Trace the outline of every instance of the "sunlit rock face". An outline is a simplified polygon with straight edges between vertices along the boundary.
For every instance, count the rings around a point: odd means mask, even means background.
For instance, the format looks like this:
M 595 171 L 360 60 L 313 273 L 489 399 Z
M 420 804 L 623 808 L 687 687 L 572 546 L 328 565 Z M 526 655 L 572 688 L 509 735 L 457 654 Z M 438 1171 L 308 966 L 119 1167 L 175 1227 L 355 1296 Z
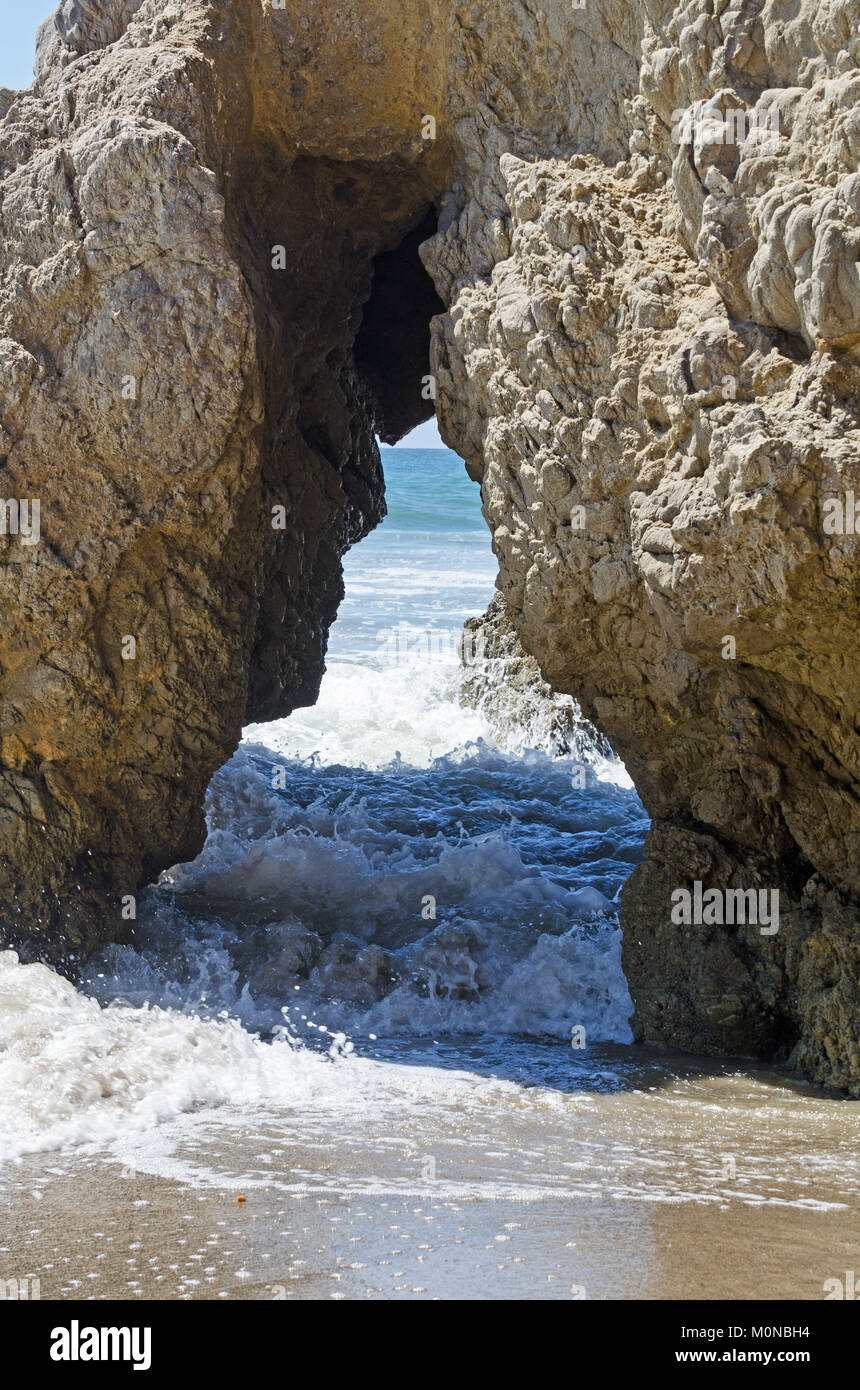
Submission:
M 196 854 L 203 841 L 202 799 L 209 777 L 236 746 L 243 721 L 278 716 L 317 698 L 328 630 L 342 593 L 341 558 L 384 514 L 383 483 L 374 433 L 378 416 L 403 433 L 432 413 L 432 400 L 396 375 L 405 354 L 386 323 L 399 273 L 406 283 L 397 328 L 428 368 L 429 318 L 442 307 L 418 257 L 393 254 L 426 220 L 449 177 L 450 148 L 424 137 L 422 118 L 440 108 L 445 56 L 422 5 L 398 5 L 390 20 L 344 5 L 334 26 L 315 1 L 276 10 L 253 3 L 67 2 L 40 30 L 36 83 L 26 94 L 4 93 L 0 139 L 0 477 L 3 498 L 39 500 L 39 543 L 20 533 L 2 539 L 0 876 L 4 936 L 32 954 L 72 957 L 129 928 L 132 895 L 166 865 Z M 356 366 L 353 346 L 367 308 L 377 329 L 367 372 Z M 379 257 L 387 267 L 386 298 L 371 291 Z
M 573 695 L 625 759 L 654 822 L 647 856 L 623 894 L 626 965 L 640 1038 L 696 1049 L 793 1057 L 820 1080 L 860 1092 L 857 577 L 860 483 L 860 2 L 605 0 L 451 4 L 449 0 L 286 1 L 283 9 L 255 0 L 68 0 L 41 31 L 34 88 L 0 95 L 0 482 L 3 499 L 38 499 L 40 534 L 0 540 L 6 619 L 0 637 L 0 864 L 5 939 L 68 959 L 127 929 L 123 897 L 201 845 L 203 789 L 248 720 L 276 716 L 315 698 L 341 585 L 341 555 L 380 519 L 385 502 L 374 432 L 393 440 L 427 415 L 430 375 L 443 434 L 480 482 L 508 611 L 553 688 Z M 761 890 L 779 920 L 731 921 L 741 889 L 748 918 Z
M 443 433 L 480 481 L 500 563 L 500 584 L 523 641 L 555 689 L 573 693 L 623 756 L 653 819 L 647 861 L 634 872 L 621 900 L 626 962 L 638 1037 L 693 1049 L 792 1057 L 821 1080 L 860 1092 L 860 847 L 858 843 L 858 615 L 856 505 L 860 500 L 860 278 L 860 5 L 671 3 L 642 4 L 635 88 L 623 53 L 614 53 L 609 80 L 624 108 L 624 123 L 582 130 L 576 142 L 559 126 L 538 140 L 483 107 L 459 128 L 458 177 L 424 257 L 450 310 L 433 331 Z M 612 27 L 618 7 L 588 5 Z M 765 919 L 778 892 L 778 925 Z

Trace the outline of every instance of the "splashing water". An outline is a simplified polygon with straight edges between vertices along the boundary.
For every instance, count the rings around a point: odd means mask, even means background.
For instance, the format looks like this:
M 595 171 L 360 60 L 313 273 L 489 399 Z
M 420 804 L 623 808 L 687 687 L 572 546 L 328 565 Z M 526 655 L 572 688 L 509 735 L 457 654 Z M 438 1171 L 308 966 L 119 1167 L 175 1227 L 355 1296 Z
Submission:
M 494 566 L 473 492 L 453 454 L 389 455 L 389 520 L 347 559 L 347 597 L 333 632 L 328 666 L 317 705 L 273 724 L 250 727 L 238 752 L 213 780 L 207 802 L 208 840 L 198 860 L 172 869 L 142 899 L 131 943 L 107 948 L 89 963 L 76 988 L 43 966 L 21 966 L 10 952 L 0 957 L 0 1142 L 6 1155 L 137 1131 L 184 1111 L 235 1104 L 295 1106 L 308 1091 L 319 1097 L 334 1061 L 358 1066 L 353 1044 L 411 1047 L 420 1039 L 529 1036 L 568 1039 L 577 1027 L 592 1041 L 628 1041 L 631 1004 L 622 973 L 615 898 L 641 851 L 646 816 L 621 767 L 592 748 L 586 786 L 571 775 L 578 763 L 552 755 L 522 726 L 494 739 L 482 714 L 461 705 L 457 641 L 466 617 L 483 610 L 491 594 Z

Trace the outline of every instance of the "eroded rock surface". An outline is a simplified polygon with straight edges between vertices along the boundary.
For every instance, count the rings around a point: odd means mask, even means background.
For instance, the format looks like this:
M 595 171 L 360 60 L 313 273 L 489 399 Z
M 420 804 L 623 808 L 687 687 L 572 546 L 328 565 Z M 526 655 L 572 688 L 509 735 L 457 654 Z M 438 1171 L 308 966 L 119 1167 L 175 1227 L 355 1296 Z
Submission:
M 41 500 L 41 542 L 2 541 L 0 890 L 7 938 L 66 955 L 123 930 L 121 897 L 200 845 L 202 790 L 248 718 L 270 717 L 314 699 L 341 587 L 340 557 L 382 514 L 382 484 L 373 430 L 391 439 L 427 414 L 418 371 L 433 310 L 432 365 L 442 432 L 480 482 L 506 602 L 521 637 L 555 690 L 572 694 L 625 759 L 654 822 L 647 859 L 624 890 L 626 965 L 639 1037 L 708 1050 L 792 1056 L 818 1079 L 860 1092 L 857 542 L 852 505 L 860 496 L 860 0 L 609 0 L 482 3 L 287 0 L 283 10 L 257 0 L 68 0 L 41 31 L 35 87 L 0 95 L 0 475 L 3 497 Z M 779 891 L 780 927 L 673 923 L 672 892 L 694 886 Z M 420 253 L 436 290 L 421 281 L 411 249 L 437 220 Z
M 166 866 L 196 853 L 203 840 L 202 798 L 208 779 L 235 747 L 243 720 L 278 716 L 316 699 L 328 630 L 342 593 L 340 556 L 384 514 L 383 481 L 373 430 L 390 417 L 405 431 L 433 411 L 417 389 L 401 400 L 399 344 L 385 333 L 388 304 L 371 294 L 375 259 L 389 255 L 423 223 L 446 177 L 444 148 L 421 139 L 421 116 L 438 87 L 426 37 L 405 45 L 417 22 L 407 6 L 382 26 L 347 6 L 335 31 L 313 3 L 273 11 L 253 3 L 66 2 L 40 32 L 36 84 L 27 93 L 3 95 L 0 155 L 0 489 L 3 499 L 39 499 L 41 537 L 31 546 L 22 533 L 2 538 L 3 633 L 0 642 L 0 886 L 5 936 L 32 954 L 73 955 L 129 928 L 136 889 Z M 397 329 L 407 333 L 416 282 L 425 286 L 411 328 L 426 370 L 429 314 L 442 306 L 414 253 Z M 370 373 L 357 368 L 353 347 L 368 302 L 379 338 Z M 389 300 L 398 275 L 397 258 L 385 284 Z
M 524 641 L 554 688 L 574 693 L 626 762 L 653 820 L 647 861 L 635 871 L 622 896 L 626 962 L 638 1037 L 694 1049 L 792 1056 L 821 1080 L 860 1091 L 860 865 L 858 783 L 857 539 L 851 513 L 860 493 L 860 173 L 860 10 L 857 5 L 661 3 L 643 5 L 638 89 L 627 101 L 626 158 L 613 161 L 597 152 L 602 130 L 576 150 L 542 150 L 484 110 L 459 128 L 465 174 L 424 257 L 449 308 L 433 336 L 443 433 L 479 478 L 500 564 L 500 585 Z M 762 888 L 779 892 L 779 925 L 673 922 L 673 892 Z

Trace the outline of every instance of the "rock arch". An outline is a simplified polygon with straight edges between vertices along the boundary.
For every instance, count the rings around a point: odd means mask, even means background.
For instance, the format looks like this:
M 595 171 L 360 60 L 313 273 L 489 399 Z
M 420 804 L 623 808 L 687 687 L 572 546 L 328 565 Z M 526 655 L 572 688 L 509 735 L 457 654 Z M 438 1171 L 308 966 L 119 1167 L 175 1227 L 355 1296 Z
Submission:
M 554 687 L 575 694 L 626 759 L 654 821 L 648 857 L 623 894 L 626 963 L 640 1038 L 705 1050 L 791 1056 L 823 1082 L 860 1090 L 857 599 L 860 185 L 858 4 L 728 3 L 717 17 L 706 0 L 512 4 L 403 0 L 398 5 L 254 0 L 67 0 L 41 30 L 34 88 L 0 95 L 0 480 L 4 499 L 40 499 L 41 540 L 0 539 L 5 622 L 0 640 L 0 883 L 6 940 L 66 961 L 121 930 L 118 899 L 200 845 L 202 792 L 248 718 L 268 718 L 314 699 L 341 587 L 340 556 L 379 519 L 384 498 L 374 429 L 394 437 L 426 412 L 416 374 L 432 314 L 431 365 L 442 432 L 480 482 L 508 610 Z M 757 923 L 672 923 L 671 892 L 698 882 L 720 890 L 778 890 L 780 931 L 765 936 Z M 391 304 L 411 306 L 394 331 Z

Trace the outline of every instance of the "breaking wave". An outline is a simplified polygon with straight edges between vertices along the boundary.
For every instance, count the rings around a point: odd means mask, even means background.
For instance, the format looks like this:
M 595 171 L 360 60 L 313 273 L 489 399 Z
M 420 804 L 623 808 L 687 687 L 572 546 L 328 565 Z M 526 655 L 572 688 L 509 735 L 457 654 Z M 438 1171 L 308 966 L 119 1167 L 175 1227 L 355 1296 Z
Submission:
M 207 802 L 208 839 L 198 859 L 172 869 L 141 898 L 128 942 L 103 949 L 74 985 L 42 965 L 21 965 L 12 952 L 0 953 L 0 1158 L 70 1143 L 96 1143 L 194 1109 L 240 1104 L 295 1107 L 328 1093 L 338 1068 L 351 1068 L 351 1088 L 377 1085 L 372 1061 L 349 1054 L 354 1046 L 464 1037 L 569 1039 L 575 1027 L 590 1041 L 629 1041 L 630 1002 L 622 970 L 616 898 L 640 852 L 648 822 L 622 767 L 583 730 L 575 758 L 555 752 L 544 723 L 502 731 L 479 710 L 465 707 L 455 642 L 409 647 L 386 640 L 386 613 L 413 630 L 455 633 L 491 592 L 492 558 L 455 534 L 445 557 L 459 475 L 434 532 L 425 508 L 398 520 L 396 486 L 393 490 L 394 533 L 364 542 L 347 565 L 347 597 L 333 635 L 331 657 L 317 705 L 276 723 L 250 727 L 238 752 L 211 782 Z M 441 575 L 449 577 L 440 613 Z

